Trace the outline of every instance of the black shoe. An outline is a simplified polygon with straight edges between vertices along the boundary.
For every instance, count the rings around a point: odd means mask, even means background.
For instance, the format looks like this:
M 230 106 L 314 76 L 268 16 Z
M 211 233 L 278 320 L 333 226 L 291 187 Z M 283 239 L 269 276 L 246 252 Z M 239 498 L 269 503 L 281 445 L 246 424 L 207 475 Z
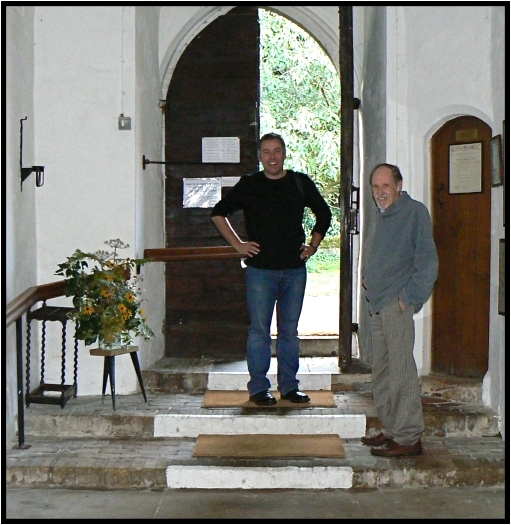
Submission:
M 250 396 L 249 400 L 260 406 L 271 406 L 277 404 L 277 401 L 269 391 L 265 390 Z
M 302 392 L 297 389 L 291 391 L 286 394 L 281 394 L 281 399 L 289 400 L 290 401 L 294 403 L 305 403 L 310 401 L 310 397 L 306 394 Z

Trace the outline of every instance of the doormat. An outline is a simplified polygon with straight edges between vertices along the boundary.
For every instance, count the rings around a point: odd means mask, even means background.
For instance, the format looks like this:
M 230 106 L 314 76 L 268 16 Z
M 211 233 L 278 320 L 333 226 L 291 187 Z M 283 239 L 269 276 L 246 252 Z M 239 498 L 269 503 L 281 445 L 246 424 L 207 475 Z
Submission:
M 271 392 L 277 400 L 277 405 L 267 406 L 261 406 L 256 404 L 249 400 L 249 395 L 247 391 L 221 390 L 206 390 L 203 400 L 202 407 L 205 408 L 266 408 L 293 408 L 295 409 L 317 407 L 326 408 L 335 408 L 336 404 L 334 400 L 332 391 L 325 390 L 311 391 L 306 392 L 310 398 L 310 402 L 304 403 L 292 403 L 291 401 L 280 399 L 280 394 L 277 392 Z
M 345 453 L 341 440 L 338 434 L 296 435 L 245 434 L 239 435 L 215 435 L 199 434 L 193 453 L 194 457 L 252 458 L 277 458 L 300 457 L 335 458 L 345 458 Z

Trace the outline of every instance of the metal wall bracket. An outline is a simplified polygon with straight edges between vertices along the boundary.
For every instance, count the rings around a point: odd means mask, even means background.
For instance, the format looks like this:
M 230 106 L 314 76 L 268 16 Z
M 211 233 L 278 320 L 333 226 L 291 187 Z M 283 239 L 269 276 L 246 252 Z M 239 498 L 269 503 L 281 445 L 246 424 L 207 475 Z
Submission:
M 142 163 L 144 171 L 146 169 L 146 165 L 151 164 L 160 164 L 167 165 L 174 164 L 170 162 L 156 161 L 152 161 L 146 158 L 144 154 L 142 157 Z

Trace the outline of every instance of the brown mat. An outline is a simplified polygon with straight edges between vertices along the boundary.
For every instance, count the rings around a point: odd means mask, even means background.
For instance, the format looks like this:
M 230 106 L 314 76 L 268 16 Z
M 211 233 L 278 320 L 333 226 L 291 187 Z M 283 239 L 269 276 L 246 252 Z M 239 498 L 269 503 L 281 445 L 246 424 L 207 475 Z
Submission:
M 277 392 L 271 392 L 277 400 L 277 404 L 269 407 L 257 405 L 249 400 L 249 395 L 247 391 L 219 390 L 206 390 L 203 400 L 202 408 L 235 408 L 239 407 L 248 408 L 294 408 L 296 409 L 314 407 L 320 407 L 335 408 L 336 406 L 332 391 L 323 390 L 306 392 L 312 401 L 305 403 L 293 403 L 287 400 L 282 400 Z
M 345 452 L 339 435 L 335 434 L 301 435 L 280 435 L 258 434 L 228 435 L 215 435 L 199 434 L 192 456 L 199 457 L 251 458 L 303 457 L 344 458 Z

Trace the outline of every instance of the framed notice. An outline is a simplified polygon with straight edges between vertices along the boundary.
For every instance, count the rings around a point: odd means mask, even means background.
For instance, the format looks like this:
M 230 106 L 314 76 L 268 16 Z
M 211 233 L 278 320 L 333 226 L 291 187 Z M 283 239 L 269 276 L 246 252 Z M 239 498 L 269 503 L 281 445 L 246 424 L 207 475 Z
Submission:
M 505 315 L 506 294 L 505 277 L 506 272 L 505 263 L 506 250 L 505 249 L 505 239 L 499 239 L 499 283 L 498 306 L 498 313 L 501 315 Z
M 482 192 L 482 142 L 473 142 L 475 143 L 458 144 L 449 146 L 449 193 L 453 194 Z
M 501 135 L 497 135 L 491 139 L 491 159 L 492 181 L 492 186 L 499 186 L 503 184 L 503 174 L 502 151 L 502 140 Z

